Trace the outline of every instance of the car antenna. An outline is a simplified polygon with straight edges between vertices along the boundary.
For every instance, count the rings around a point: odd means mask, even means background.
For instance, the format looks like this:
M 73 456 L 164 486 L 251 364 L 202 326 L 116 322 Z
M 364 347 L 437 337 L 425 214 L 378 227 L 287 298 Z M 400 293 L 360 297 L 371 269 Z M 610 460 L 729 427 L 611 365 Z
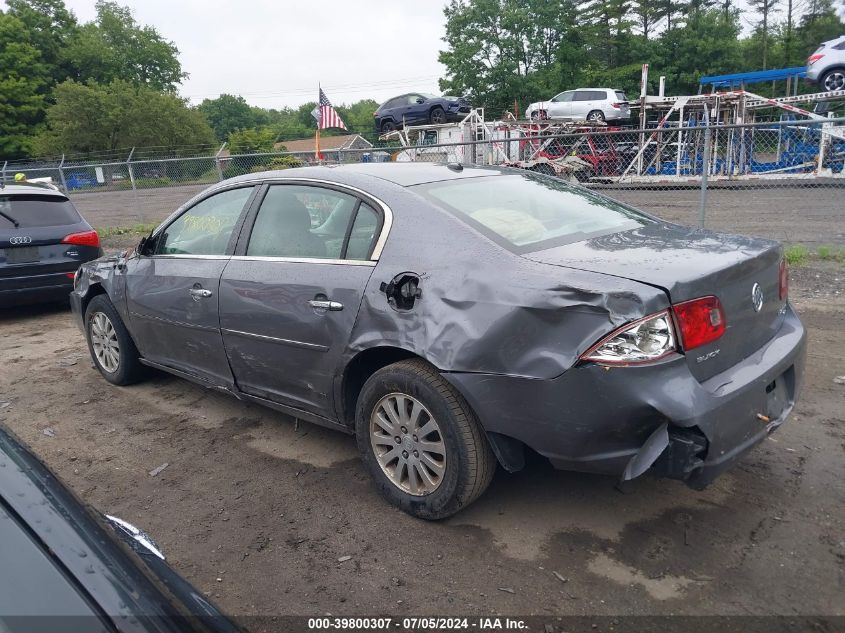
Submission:
M 453 163 L 448 163 L 447 166 L 450 170 L 457 172 L 462 172 L 463 170 L 463 166 L 459 163 L 455 162 Z

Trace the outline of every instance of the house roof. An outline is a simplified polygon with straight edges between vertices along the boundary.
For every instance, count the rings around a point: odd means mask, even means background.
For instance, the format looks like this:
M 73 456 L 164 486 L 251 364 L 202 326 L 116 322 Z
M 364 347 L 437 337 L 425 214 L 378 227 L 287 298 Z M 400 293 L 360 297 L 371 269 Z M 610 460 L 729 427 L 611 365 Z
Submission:
M 321 137 L 320 142 L 320 150 L 325 151 L 348 148 L 358 139 L 364 142 L 368 147 L 372 147 L 372 144 L 358 134 L 351 134 L 349 135 L 331 136 Z M 274 144 L 274 149 L 278 150 L 283 146 L 289 152 L 295 153 L 306 152 L 313 152 L 315 149 L 315 140 L 312 136 L 311 138 L 284 141 Z

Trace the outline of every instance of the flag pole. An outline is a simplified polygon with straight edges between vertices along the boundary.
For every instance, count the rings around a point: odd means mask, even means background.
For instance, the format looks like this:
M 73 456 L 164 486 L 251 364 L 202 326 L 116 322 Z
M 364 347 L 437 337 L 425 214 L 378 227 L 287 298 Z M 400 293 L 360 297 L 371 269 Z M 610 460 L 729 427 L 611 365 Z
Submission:
M 320 102 L 319 95 L 320 89 L 320 85 L 318 82 L 318 100 L 317 107 L 320 111 L 320 117 L 317 121 L 317 127 L 315 135 L 315 158 L 318 162 L 320 159 L 320 126 L 322 115 L 322 110 L 320 107 Z

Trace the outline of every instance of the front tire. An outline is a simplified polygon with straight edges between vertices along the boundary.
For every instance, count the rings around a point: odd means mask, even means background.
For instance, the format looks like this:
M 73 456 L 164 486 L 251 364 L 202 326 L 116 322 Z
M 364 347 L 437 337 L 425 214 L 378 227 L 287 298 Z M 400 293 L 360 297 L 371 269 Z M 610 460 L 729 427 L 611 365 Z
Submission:
M 415 517 L 432 520 L 451 516 L 477 499 L 489 485 L 495 471 L 496 460 L 478 421 L 466 401 L 431 365 L 420 359 L 413 359 L 392 364 L 374 373 L 366 382 L 359 396 L 356 411 L 356 433 L 358 446 L 364 462 L 381 494 L 392 504 Z
M 438 106 L 431 109 L 429 117 L 430 124 L 434 125 L 445 124 L 446 122 L 446 116 L 445 111 L 440 107 Z
M 143 378 L 144 369 L 139 360 L 140 356 L 136 347 L 118 312 L 106 295 L 101 294 L 94 297 L 87 306 L 85 314 L 85 332 L 90 354 L 95 365 L 105 379 L 114 385 L 129 385 Z

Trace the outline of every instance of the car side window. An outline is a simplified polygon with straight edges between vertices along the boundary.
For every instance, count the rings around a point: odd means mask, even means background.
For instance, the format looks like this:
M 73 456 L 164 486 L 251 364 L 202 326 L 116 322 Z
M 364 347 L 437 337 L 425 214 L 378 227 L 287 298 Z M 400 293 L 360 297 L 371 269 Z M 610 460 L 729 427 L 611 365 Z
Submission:
M 417 94 L 411 94 L 406 97 L 406 103 L 410 105 L 416 105 L 418 104 L 420 99 L 422 99 L 421 95 Z
M 369 205 L 362 202 L 359 208 L 350 232 L 349 241 L 347 247 L 345 259 L 356 260 L 367 260 L 375 241 L 379 226 L 379 214 Z
M 559 102 L 569 102 L 573 100 L 574 91 L 568 91 L 559 94 L 552 100 Z
M 202 255 L 225 255 L 234 228 L 245 205 L 253 192 L 253 187 L 244 187 L 220 192 L 202 200 L 182 214 L 157 236 L 154 253 L 159 254 Z
M 252 229 L 246 252 L 246 256 L 333 259 L 340 259 L 349 222 L 358 200 L 354 196 L 326 188 L 301 185 L 271 185 L 261 204 Z
M 587 101 L 592 100 L 592 91 L 576 91 L 574 94 L 574 101 Z

